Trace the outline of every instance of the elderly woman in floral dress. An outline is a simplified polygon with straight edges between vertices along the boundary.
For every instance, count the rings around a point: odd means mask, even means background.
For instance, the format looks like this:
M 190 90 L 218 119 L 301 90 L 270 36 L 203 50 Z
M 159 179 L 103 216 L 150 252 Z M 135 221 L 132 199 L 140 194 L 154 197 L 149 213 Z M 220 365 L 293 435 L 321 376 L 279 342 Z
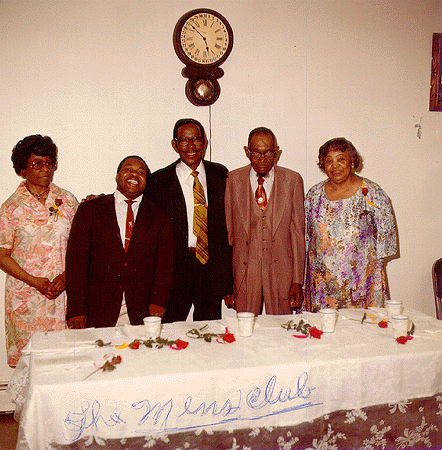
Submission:
M 20 177 L 24 178 L 13 195 L 2 204 L 0 212 L 0 268 L 7 273 L 5 286 L 6 290 L 5 308 L 6 340 L 8 363 L 11 367 L 16 366 L 22 350 L 28 342 L 34 331 L 64 330 L 66 309 L 64 268 L 66 247 L 72 220 L 78 205 L 76 198 L 70 193 L 52 183 L 53 174 L 57 167 L 57 148 L 49 136 L 33 135 L 22 139 L 12 150 L 12 160 L 15 171 Z
M 324 308 L 367 308 L 371 306 L 383 307 L 387 296 L 386 278 L 384 261 L 397 253 L 397 239 L 395 222 L 389 198 L 377 184 L 354 173 L 361 163 L 361 159 L 353 144 L 344 138 L 334 138 L 320 147 L 318 167 L 329 176 L 327 180 L 321 182 L 310 189 L 305 200 L 307 262 L 305 288 L 305 309 L 315 311 Z

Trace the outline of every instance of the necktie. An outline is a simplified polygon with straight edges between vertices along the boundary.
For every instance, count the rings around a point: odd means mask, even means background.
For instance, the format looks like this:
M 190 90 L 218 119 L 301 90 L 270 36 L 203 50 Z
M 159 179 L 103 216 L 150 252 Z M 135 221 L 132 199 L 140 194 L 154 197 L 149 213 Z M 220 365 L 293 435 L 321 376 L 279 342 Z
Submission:
M 126 221 L 125 242 L 125 250 L 127 253 L 134 226 L 134 217 L 132 208 L 132 204 L 135 202 L 131 200 L 125 200 L 128 206 L 127 209 Z
M 263 186 L 264 180 L 263 176 L 259 176 L 258 179 L 258 186 L 255 193 L 255 198 L 257 202 L 258 205 L 263 212 L 267 204 L 267 199 L 265 190 Z
M 208 249 L 207 222 L 207 206 L 203 188 L 198 178 L 198 172 L 193 170 L 192 175 L 194 178 L 193 188 L 194 200 L 194 208 L 193 231 L 194 235 L 197 237 L 196 254 L 196 258 L 203 264 L 207 263 L 209 258 Z

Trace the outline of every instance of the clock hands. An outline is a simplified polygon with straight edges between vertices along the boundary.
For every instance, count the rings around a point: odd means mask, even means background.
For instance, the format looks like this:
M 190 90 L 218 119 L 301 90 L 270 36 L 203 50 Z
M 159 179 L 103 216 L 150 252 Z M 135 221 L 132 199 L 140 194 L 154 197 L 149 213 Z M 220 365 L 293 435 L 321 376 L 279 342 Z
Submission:
M 196 27 L 192 24 L 191 25 L 191 26 L 202 38 L 203 39 L 206 46 L 207 53 L 209 54 L 209 48 L 208 46 L 206 37 L 201 34 Z

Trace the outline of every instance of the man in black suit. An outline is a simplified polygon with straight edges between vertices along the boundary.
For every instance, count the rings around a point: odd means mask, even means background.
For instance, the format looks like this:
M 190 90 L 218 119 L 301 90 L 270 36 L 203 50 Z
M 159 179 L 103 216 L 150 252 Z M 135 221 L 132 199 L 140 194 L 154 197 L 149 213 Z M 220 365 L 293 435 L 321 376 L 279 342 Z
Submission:
M 233 293 L 232 250 L 228 243 L 224 202 L 224 197 L 227 174 L 227 170 L 224 166 L 203 160 L 207 144 L 204 128 L 198 121 L 191 119 L 181 119 L 175 125 L 171 145 L 181 158 L 169 166 L 154 173 L 149 186 L 150 197 L 170 214 L 174 234 L 176 263 L 174 283 L 164 322 L 185 321 L 193 304 L 194 308 L 193 320 L 221 319 L 222 298 Z M 203 191 L 200 198 L 196 200 L 194 184 L 199 184 Z
M 68 243 L 66 258 L 67 321 L 69 328 L 108 327 L 127 324 L 138 325 L 143 323 L 143 318 L 150 315 L 163 316 L 166 310 L 173 280 L 174 263 L 173 230 L 168 214 L 143 195 L 150 172 L 144 160 L 137 156 L 129 156 L 120 163 L 116 177 L 117 189 L 115 194 L 101 196 L 81 204 L 78 209 L 73 221 Z

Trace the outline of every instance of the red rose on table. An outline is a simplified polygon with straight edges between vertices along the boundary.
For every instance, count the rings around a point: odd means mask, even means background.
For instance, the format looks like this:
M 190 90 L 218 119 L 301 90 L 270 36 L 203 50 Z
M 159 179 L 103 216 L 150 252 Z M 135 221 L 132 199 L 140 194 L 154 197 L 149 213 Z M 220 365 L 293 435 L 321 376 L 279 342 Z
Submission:
M 178 348 L 183 349 L 185 349 L 189 344 L 188 342 L 178 339 L 176 344 Z
M 130 348 L 133 349 L 139 349 L 140 343 L 139 341 L 134 341 L 130 344 Z
M 386 328 L 388 327 L 388 323 L 387 320 L 383 319 L 382 321 L 378 323 L 378 326 L 382 328 Z
M 236 340 L 233 334 L 231 333 L 227 333 L 223 335 L 223 340 L 228 343 L 232 343 L 233 342 Z
M 320 330 L 315 327 L 311 327 L 310 329 L 309 327 L 309 333 L 313 338 L 320 339 L 322 334 L 323 334 L 323 331 Z
M 396 341 L 401 344 L 405 344 L 408 340 L 410 340 L 414 338 L 411 336 L 401 336 L 397 338 Z

